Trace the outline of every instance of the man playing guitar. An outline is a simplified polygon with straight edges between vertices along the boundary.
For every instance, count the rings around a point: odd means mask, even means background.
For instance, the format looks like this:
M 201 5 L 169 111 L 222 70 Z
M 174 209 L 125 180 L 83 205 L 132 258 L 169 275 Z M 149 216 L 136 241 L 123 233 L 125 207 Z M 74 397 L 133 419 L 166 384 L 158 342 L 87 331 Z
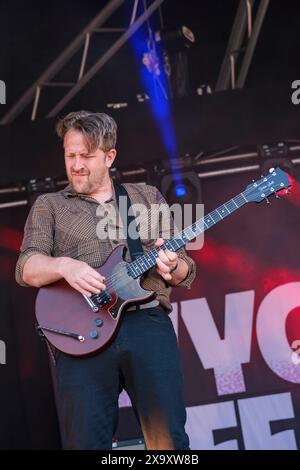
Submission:
M 156 299 L 146 303 L 128 302 L 131 285 L 122 269 L 109 277 L 103 266 L 111 254 L 122 244 L 127 246 L 127 240 L 109 237 L 99 237 L 98 223 L 105 218 L 109 229 L 116 229 L 112 212 L 117 211 L 116 194 L 109 172 L 116 156 L 116 124 L 113 118 L 105 114 L 82 111 L 69 114 L 58 122 L 57 130 L 64 143 L 65 163 L 69 184 L 64 190 L 38 197 L 27 219 L 21 251 L 16 268 L 16 280 L 21 285 L 48 289 L 54 294 L 48 302 L 42 302 L 50 311 L 50 317 L 63 318 L 72 302 L 66 303 L 66 309 L 59 310 L 56 301 L 67 285 L 78 306 L 82 301 L 82 312 L 94 298 L 100 300 L 98 306 L 111 305 L 111 310 L 101 310 L 101 315 L 93 320 L 96 326 L 91 330 L 89 340 L 80 335 L 65 332 L 62 328 L 48 328 L 49 336 L 57 350 L 56 376 L 58 396 L 58 410 L 61 420 L 66 449 L 110 449 L 117 424 L 118 396 L 124 388 L 129 395 L 144 436 L 147 449 L 189 449 L 189 441 L 184 429 L 186 415 L 182 392 L 180 361 L 175 332 L 168 314 L 171 310 L 170 297 L 171 286 L 190 286 L 195 276 L 195 264 L 186 254 L 183 247 L 176 252 L 160 248 L 165 239 L 173 237 L 174 227 L 171 215 L 167 214 L 170 232 L 168 238 L 159 224 L 155 240 L 144 234 L 147 218 L 140 225 L 140 237 L 145 253 L 156 247 L 155 266 L 148 270 L 141 280 L 141 291 L 155 291 Z M 124 184 L 131 203 L 143 204 L 149 217 L 151 205 L 165 205 L 165 200 L 156 188 L 148 185 Z M 91 354 L 87 348 L 81 356 L 79 347 L 94 344 L 105 335 L 105 328 L 101 329 L 105 315 L 114 326 L 120 311 L 112 310 L 122 296 L 124 314 L 113 338 L 106 341 L 106 347 Z M 102 297 L 117 280 L 120 295 Z M 64 349 L 63 344 L 70 345 L 70 349 Z M 79 327 L 75 323 L 75 307 L 74 312 L 74 328 Z M 127 251 L 126 260 L 131 260 Z M 72 320 L 72 312 L 67 315 Z

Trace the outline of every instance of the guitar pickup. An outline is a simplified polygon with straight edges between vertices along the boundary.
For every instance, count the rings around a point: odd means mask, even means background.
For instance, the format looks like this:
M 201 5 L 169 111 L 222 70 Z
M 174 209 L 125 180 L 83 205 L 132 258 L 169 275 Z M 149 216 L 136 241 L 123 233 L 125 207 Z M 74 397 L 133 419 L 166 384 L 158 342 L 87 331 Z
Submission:
M 90 298 L 95 305 L 99 307 L 102 307 L 111 302 L 112 298 L 108 292 L 104 291 L 99 294 L 93 294 Z

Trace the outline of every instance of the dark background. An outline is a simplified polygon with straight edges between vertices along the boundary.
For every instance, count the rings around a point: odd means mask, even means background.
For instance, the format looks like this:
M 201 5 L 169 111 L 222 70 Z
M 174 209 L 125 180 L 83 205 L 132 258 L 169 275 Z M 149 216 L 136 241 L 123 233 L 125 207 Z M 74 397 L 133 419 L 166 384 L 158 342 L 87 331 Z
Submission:
M 1 79 L 6 82 L 8 90 L 7 109 L 18 98 L 69 43 L 101 9 L 108 1 L 89 0 L 85 2 L 78 0 L 54 0 L 50 3 L 46 4 L 37 0 L 29 0 L 25 2 L 2 0 L 1 5 L 0 24 L 1 54 L 0 63 Z M 189 62 L 191 83 L 190 88 L 193 93 L 200 84 L 209 84 L 214 88 L 224 55 L 234 18 L 239 4 L 239 0 L 186 0 L 166 0 L 162 5 L 162 12 L 165 29 L 172 29 L 184 24 L 191 28 L 195 35 L 196 43 L 189 51 Z M 290 1 L 271 0 L 264 21 L 247 81 L 247 88 L 271 90 L 275 85 L 279 88 L 289 87 L 291 82 L 297 78 L 300 63 L 298 29 L 300 7 L 299 2 Z M 77 98 L 69 107 L 74 110 L 78 105 L 100 107 L 112 101 L 135 100 L 135 94 L 143 91 L 136 70 L 137 66 L 132 54 L 130 45 L 126 45 L 104 68 L 82 92 L 85 96 Z M 130 13 L 128 1 L 114 16 L 110 21 L 110 26 L 121 27 L 128 24 Z M 91 53 L 90 62 L 94 60 L 112 37 L 100 35 Z M 76 67 L 67 69 L 69 81 L 76 77 L 73 73 Z M 159 24 L 156 18 L 152 20 L 153 30 Z M 3 106 L 0 113 L 6 112 Z
M 299 47 L 298 22 L 300 7 L 299 2 L 271 0 L 262 27 L 244 88 L 197 96 L 196 89 L 202 85 L 209 85 L 213 91 L 216 84 L 239 1 L 167 0 L 162 4 L 162 14 L 165 30 L 172 30 L 185 23 L 195 33 L 196 43 L 187 50 L 189 79 L 187 96 L 171 100 L 170 105 L 174 118 L 179 156 L 209 152 L 238 145 L 241 153 L 247 145 L 283 139 L 299 141 L 299 107 L 291 103 L 291 83 L 299 77 Z M 5 81 L 7 89 L 7 105 L 0 105 L 0 117 L 5 115 L 9 109 L 46 68 L 107 2 L 103 1 L 54 1 L 46 5 L 36 0 L 24 2 L 11 2 L 3 0 L 0 6 L 0 39 L 1 43 L 0 68 L 0 79 Z M 119 123 L 118 157 L 117 164 L 120 168 L 138 164 L 152 163 L 167 157 L 162 141 L 158 125 L 154 119 L 148 102 L 138 103 L 136 94 L 146 92 L 140 78 L 140 73 L 142 57 L 136 57 L 129 41 L 58 115 L 62 116 L 70 110 L 83 109 L 111 112 Z M 62 89 L 45 88 L 42 92 L 36 122 L 30 122 L 32 102 L 11 125 L 0 126 L 1 156 L 2 165 L 0 177 L 0 185 L 16 183 L 23 178 L 50 176 L 62 176 L 64 172 L 61 146 L 55 135 L 55 120 L 44 119 L 47 113 L 62 95 Z M 93 35 L 86 70 L 96 61 L 99 56 L 118 36 L 114 34 Z M 78 73 L 81 55 L 80 50 L 54 81 L 75 81 Z M 128 24 L 130 13 L 130 2 L 126 2 L 109 21 L 108 26 L 120 27 Z M 127 108 L 108 110 L 107 103 L 128 102 Z M 153 15 L 149 23 L 153 31 L 159 29 L 158 15 Z M 253 6 L 255 14 L 258 3 Z

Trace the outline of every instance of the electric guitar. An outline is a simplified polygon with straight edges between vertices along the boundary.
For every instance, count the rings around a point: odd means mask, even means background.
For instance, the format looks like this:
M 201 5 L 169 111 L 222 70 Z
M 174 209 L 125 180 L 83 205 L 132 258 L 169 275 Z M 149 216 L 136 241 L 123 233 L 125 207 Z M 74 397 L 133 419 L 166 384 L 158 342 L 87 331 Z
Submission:
M 252 202 L 261 202 L 271 195 L 283 189 L 291 185 L 287 174 L 279 168 L 271 169 L 268 175 L 248 185 L 244 191 L 188 227 L 169 240 L 165 241 L 161 247 L 152 249 L 134 261 L 128 263 L 123 259 L 126 252 L 126 245 L 120 245 L 114 249 L 104 264 L 95 270 L 105 276 L 106 290 L 98 294 L 94 294 L 90 297 L 84 296 L 74 289 L 63 279 L 40 289 L 36 299 L 36 316 L 38 323 L 38 327 L 53 346 L 65 353 L 76 356 L 86 356 L 101 350 L 112 340 L 118 329 L 124 308 L 132 304 L 144 303 L 154 298 L 155 293 L 142 288 L 140 284 L 140 277 L 157 264 L 156 260 L 159 250 L 167 248 L 171 251 L 175 252 L 247 203 Z

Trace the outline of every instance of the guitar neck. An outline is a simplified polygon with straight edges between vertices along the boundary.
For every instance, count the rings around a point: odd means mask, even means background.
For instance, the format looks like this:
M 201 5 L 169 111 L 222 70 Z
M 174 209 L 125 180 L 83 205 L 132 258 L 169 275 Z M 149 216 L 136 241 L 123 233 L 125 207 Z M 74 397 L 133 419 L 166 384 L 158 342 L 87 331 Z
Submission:
M 154 248 L 129 264 L 128 269 L 129 274 L 134 278 L 138 278 L 139 277 L 156 265 L 156 260 L 158 256 L 158 252 L 162 249 L 167 249 L 173 252 L 176 252 L 187 244 L 206 231 L 234 212 L 248 202 L 246 197 L 243 192 L 238 195 L 195 222 L 177 234 L 172 239 L 168 240 L 159 248 Z

